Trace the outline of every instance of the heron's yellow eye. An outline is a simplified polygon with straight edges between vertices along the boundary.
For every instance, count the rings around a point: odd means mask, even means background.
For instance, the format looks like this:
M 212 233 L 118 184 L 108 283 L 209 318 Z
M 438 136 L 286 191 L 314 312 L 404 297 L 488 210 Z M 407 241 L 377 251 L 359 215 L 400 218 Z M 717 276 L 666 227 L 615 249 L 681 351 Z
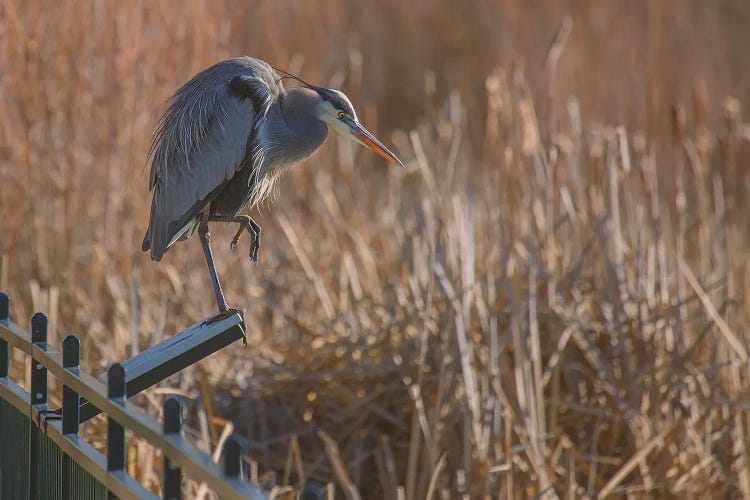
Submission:
M 345 112 L 341 111 L 339 111 L 337 115 L 339 119 L 343 119 L 346 115 Z

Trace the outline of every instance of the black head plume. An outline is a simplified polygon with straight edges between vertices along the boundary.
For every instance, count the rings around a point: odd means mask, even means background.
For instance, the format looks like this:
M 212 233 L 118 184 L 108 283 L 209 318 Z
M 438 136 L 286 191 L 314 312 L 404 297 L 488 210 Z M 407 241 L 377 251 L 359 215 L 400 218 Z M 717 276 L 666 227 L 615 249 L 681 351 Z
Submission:
M 271 66 L 274 70 L 285 75 L 280 78 L 277 82 L 281 81 L 285 79 L 293 79 L 299 82 L 305 86 L 312 88 L 314 87 L 299 77 L 288 72 L 284 70 Z
M 323 87 L 313 85 L 308 83 L 299 77 L 284 70 L 279 69 L 272 66 L 274 70 L 283 74 L 284 76 L 280 77 L 279 81 L 289 78 L 298 81 L 305 87 L 315 91 L 324 99 L 328 101 L 337 109 L 345 111 L 351 115 L 356 116 L 353 108 L 346 98 L 342 98 L 343 93 Z

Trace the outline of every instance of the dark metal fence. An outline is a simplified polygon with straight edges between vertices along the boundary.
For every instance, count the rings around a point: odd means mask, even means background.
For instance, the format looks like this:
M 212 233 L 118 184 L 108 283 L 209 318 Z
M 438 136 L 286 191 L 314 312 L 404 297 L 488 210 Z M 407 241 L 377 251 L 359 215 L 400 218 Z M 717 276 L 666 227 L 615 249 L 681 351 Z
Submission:
M 229 437 L 224 447 L 224 465 L 220 466 L 181 434 L 181 402 L 175 397 L 168 398 L 163 405 L 164 423 L 160 425 L 138 407 L 128 402 L 128 398 L 192 363 L 244 336 L 241 316 L 234 315 L 212 323 L 199 323 L 121 364 L 110 366 L 106 385 L 79 368 L 80 346 L 77 337 L 70 335 L 63 342 L 61 351 L 47 343 L 47 318 L 39 312 L 32 317 L 30 334 L 10 320 L 10 297 L 0 292 L 0 499 L 53 499 L 158 498 L 127 473 L 126 428 L 161 450 L 164 459 L 163 496 L 170 499 L 183 498 L 183 473 L 197 481 L 204 482 L 222 498 L 267 498 L 267 494 L 242 478 L 243 440 L 237 436 Z M 79 434 L 80 423 L 101 412 L 107 416 L 107 452 L 104 456 Z M 30 392 L 26 391 L 10 378 L 11 349 L 17 349 L 31 357 Z M 63 384 L 62 408 L 50 409 L 47 394 L 47 377 L 50 373 Z

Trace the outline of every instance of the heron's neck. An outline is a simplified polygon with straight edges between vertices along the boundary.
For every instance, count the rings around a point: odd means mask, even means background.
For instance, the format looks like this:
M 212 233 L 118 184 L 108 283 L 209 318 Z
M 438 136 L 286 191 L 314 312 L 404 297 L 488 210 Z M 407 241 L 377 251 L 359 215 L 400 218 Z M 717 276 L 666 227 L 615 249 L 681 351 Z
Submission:
M 278 108 L 274 110 L 279 115 L 270 117 L 269 138 L 273 152 L 268 150 L 272 157 L 270 161 L 285 164 L 293 163 L 304 159 L 314 153 L 322 144 L 326 138 L 328 130 L 326 125 L 316 117 L 316 108 L 319 98 L 316 92 L 305 88 L 297 87 L 290 89 L 278 102 Z

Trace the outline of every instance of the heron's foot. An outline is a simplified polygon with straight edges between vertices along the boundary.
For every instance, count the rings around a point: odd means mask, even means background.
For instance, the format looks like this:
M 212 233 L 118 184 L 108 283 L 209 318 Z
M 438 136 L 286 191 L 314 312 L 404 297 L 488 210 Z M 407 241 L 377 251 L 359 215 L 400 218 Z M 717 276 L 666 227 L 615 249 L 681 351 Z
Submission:
M 260 246 L 260 232 L 256 233 L 251 233 L 253 239 L 251 244 L 249 256 L 254 263 L 257 263 L 258 259 L 258 255 Z M 241 226 L 232 240 L 230 246 L 231 250 L 235 250 L 240 240 L 242 235 L 246 229 L 244 226 Z
M 205 325 L 209 325 L 227 318 L 235 314 L 239 314 L 243 323 L 240 326 L 242 330 L 243 339 L 243 343 L 246 348 L 247 344 L 247 337 L 245 327 L 244 325 L 245 321 L 244 317 L 245 313 L 245 309 L 230 308 L 228 307 L 225 309 L 220 311 L 213 316 L 205 320 L 202 324 Z
M 238 244 L 242 236 L 245 231 L 249 232 L 252 236 L 252 241 L 250 249 L 250 258 L 254 263 L 258 263 L 258 255 L 260 247 L 261 227 L 248 216 L 239 221 L 240 226 L 230 244 L 231 250 L 234 250 Z
M 258 262 L 258 254 L 260 246 L 260 233 L 254 235 L 253 240 L 251 244 L 250 251 L 250 257 L 253 262 L 256 263 Z

